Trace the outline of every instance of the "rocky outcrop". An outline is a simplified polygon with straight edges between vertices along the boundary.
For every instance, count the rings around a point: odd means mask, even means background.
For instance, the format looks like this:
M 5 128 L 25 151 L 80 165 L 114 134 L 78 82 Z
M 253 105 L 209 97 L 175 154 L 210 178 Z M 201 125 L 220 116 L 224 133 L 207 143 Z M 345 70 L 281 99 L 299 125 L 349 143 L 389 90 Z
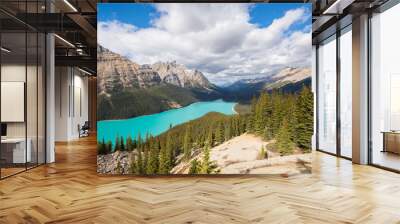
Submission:
M 142 88 L 147 88 L 151 86 L 159 85 L 161 83 L 161 79 L 157 72 L 152 69 L 149 65 L 141 65 L 136 75 L 139 81 L 139 87 Z
M 157 71 L 163 81 L 174 85 L 186 88 L 210 88 L 212 85 L 207 79 L 200 71 L 196 70 L 188 70 L 185 66 L 178 64 L 174 61 L 172 62 L 158 62 L 152 65 L 152 68 Z
M 132 156 L 133 156 L 133 152 L 120 151 L 116 151 L 116 152 L 110 154 L 104 155 L 98 155 L 97 158 L 97 172 L 103 174 L 129 174 L 130 172 L 129 167 L 130 169 L 130 164 Z
M 175 62 L 160 62 L 150 65 L 140 65 L 99 45 L 97 49 L 97 57 L 98 65 L 97 69 L 98 73 L 98 92 L 101 94 L 110 94 L 132 88 L 148 88 L 152 86 L 160 85 L 165 83 L 184 88 L 196 88 L 208 90 L 213 87 L 213 86 L 201 72 L 196 70 L 191 70 L 182 65 Z
M 275 82 L 298 82 L 307 78 L 311 76 L 311 69 L 309 68 L 285 68 L 272 77 Z
M 98 45 L 97 52 L 97 61 L 98 89 L 98 93 L 110 93 L 122 90 L 124 88 L 137 87 L 144 84 L 139 82 L 140 78 L 139 76 L 140 65 L 133 62 L 128 59 L 110 51 Z M 131 75 L 136 74 L 138 75 Z
M 295 154 L 286 156 L 282 156 L 277 152 L 269 150 L 268 144 L 272 142 L 266 142 L 259 137 L 249 134 L 243 134 L 227 141 L 222 144 L 215 147 L 210 150 L 210 160 L 217 165 L 220 174 L 275 174 L 288 176 L 298 174 L 307 173 L 311 173 L 311 153 L 299 154 Z M 181 161 L 178 156 L 178 163 L 171 171 L 172 174 L 188 174 L 192 160 L 202 161 L 203 155 L 201 149 L 195 149 L 189 161 Z M 260 159 L 260 149 L 263 145 L 266 150 L 267 157 Z

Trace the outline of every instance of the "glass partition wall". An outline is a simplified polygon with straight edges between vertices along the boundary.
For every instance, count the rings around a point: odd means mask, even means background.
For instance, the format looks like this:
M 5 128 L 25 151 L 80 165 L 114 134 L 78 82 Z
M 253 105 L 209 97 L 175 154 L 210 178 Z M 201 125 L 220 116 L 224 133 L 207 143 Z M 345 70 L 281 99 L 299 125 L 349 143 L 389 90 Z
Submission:
M 369 143 L 368 164 L 395 171 L 400 173 L 400 65 L 398 56 L 400 51 L 400 34 L 397 28 L 400 17 L 400 5 L 387 2 L 375 10 L 369 20 L 369 30 L 368 34 L 369 44 L 369 84 L 368 89 L 369 107 L 368 111 L 369 117 Z M 351 24 L 338 32 L 333 36 L 323 41 L 317 45 L 317 114 L 317 149 L 332 154 L 349 159 L 352 157 L 352 30 Z
M 374 165 L 398 171 L 400 171 L 400 71 L 400 64 L 399 58 L 400 46 L 399 42 L 400 38 L 400 34 L 397 29 L 400 18 L 400 3 L 378 14 L 374 14 L 371 20 L 371 73 L 370 96 L 370 138 L 372 142 L 370 152 L 370 162 Z
M 37 166 L 41 164 L 45 163 L 45 53 L 45 35 L 24 23 L 19 21 L 10 14 L 0 11 L 0 45 L 1 49 L 0 68 L 1 95 L 0 100 L 1 141 L 0 148 L 0 177 L 1 179 Z M 25 12 L 34 13 L 44 9 L 39 7 L 40 1 L 31 2 L 23 1 L 19 1 L 17 7 Z M 0 7 L 7 3 L 3 2 Z M 12 26 L 8 23 L 13 23 Z
M 317 128 L 317 149 L 324 152 L 346 158 L 351 160 L 352 154 L 352 76 L 352 33 L 351 24 L 320 43 L 319 44 L 317 50 L 317 117 L 318 123 Z
M 318 149 L 329 153 L 336 154 L 336 83 L 336 36 L 334 35 L 320 44 L 318 48 L 318 91 Z
M 340 105 L 339 109 L 340 113 L 340 153 L 342 157 L 352 158 L 352 38 L 351 25 L 350 25 L 341 31 L 340 40 L 339 58 L 340 70 L 340 85 L 339 89 L 340 99 Z

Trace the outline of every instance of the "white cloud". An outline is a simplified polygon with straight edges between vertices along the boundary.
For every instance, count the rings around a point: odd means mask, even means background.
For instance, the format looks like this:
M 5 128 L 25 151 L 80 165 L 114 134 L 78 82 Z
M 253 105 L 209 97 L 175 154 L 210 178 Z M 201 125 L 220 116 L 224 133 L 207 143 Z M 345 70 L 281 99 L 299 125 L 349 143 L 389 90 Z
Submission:
M 212 81 L 217 83 L 230 82 L 243 78 L 249 78 L 269 75 L 285 67 L 311 67 L 311 32 L 305 28 L 294 32 L 289 29 L 293 24 L 304 22 L 309 16 L 307 10 L 303 8 L 287 11 L 283 17 L 275 19 L 268 27 L 260 27 L 249 22 L 250 18 L 248 4 L 156 4 L 155 8 L 161 15 L 152 21 L 152 27 L 140 29 L 132 25 L 122 23 L 118 21 L 98 22 L 98 42 L 105 47 L 123 55 L 140 64 L 147 64 L 159 61 L 176 61 L 192 69 L 196 68 L 204 73 Z

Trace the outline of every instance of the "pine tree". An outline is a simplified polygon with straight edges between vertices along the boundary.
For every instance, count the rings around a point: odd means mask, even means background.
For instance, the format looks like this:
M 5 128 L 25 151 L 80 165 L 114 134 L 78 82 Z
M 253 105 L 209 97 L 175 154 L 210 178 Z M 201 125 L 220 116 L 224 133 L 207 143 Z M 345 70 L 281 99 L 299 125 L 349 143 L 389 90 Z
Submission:
M 149 156 L 149 160 L 147 164 L 147 168 L 146 173 L 149 174 L 156 174 L 158 173 L 159 159 L 158 155 L 159 156 L 158 152 L 159 148 L 159 142 L 154 140 L 151 142 Z
M 147 174 L 148 167 L 149 161 L 149 152 L 150 150 L 148 145 L 150 144 L 146 144 L 143 152 L 143 168 L 144 174 Z
M 175 160 L 173 140 L 171 133 L 168 138 L 170 140 L 166 142 L 166 147 L 168 166 L 168 171 L 170 171 L 174 165 L 175 164 Z
M 123 137 L 121 135 L 120 140 L 120 151 L 125 151 L 125 146 Z
M 168 174 L 171 169 L 172 169 L 173 163 L 172 164 L 173 160 L 172 156 L 173 154 L 173 148 L 172 143 L 171 134 L 168 130 L 165 142 L 165 147 L 163 146 L 161 146 L 160 157 L 160 166 L 159 173 L 162 174 Z
M 106 155 L 107 154 L 114 152 L 112 150 L 112 144 L 111 140 L 108 140 L 106 144 L 106 153 L 107 151 Z
M 137 165 L 135 160 L 135 156 L 133 154 L 130 161 L 129 169 L 129 173 L 132 174 L 136 174 L 137 172 Z
M 246 132 L 246 120 L 244 116 L 239 116 L 240 130 L 240 134 L 242 134 Z
M 210 127 L 210 130 L 209 130 L 207 139 L 205 145 L 214 146 L 214 138 L 213 129 L 214 128 Z
M 127 137 L 126 143 L 126 147 L 127 151 L 131 152 L 131 150 L 132 152 L 134 148 L 132 139 L 130 135 Z
M 257 100 L 255 96 L 254 96 L 251 101 L 251 112 L 249 116 L 248 117 L 247 122 L 247 126 L 246 131 L 250 133 L 254 132 L 254 126 L 256 114 Z
M 118 135 L 117 136 L 115 140 L 114 152 L 117 151 L 118 151 L 122 148 L 120 148 L 120 142 L 119 141 L 120 139 Z
M 264 128 L 263 137 L 265 140 L 270 140 L 274 137 L 272 137 L 272 132 L 270 127 L 267 126 Z
M 227 141 L 231 139 L 231 125 L 229 120 L 225 126 L 224 135 L 225 141 Z
M 206 145 L 203 149 L 203 159 L 200 168 L 199 172 L 202 174 L 209 174 L 211 173 L 211 169 L 210 152 L 210 148 L 208 144 L 206 144 Z
M 134 139 L 132 141 L 132 150 L 136 149 L 138 146 L 137 145 L 137 141 L 138 140 Z
M 273 134 L 273 136 L 275 136 L 279 130 L 284 116 L 283 112 L 283 108 L 284 108 L 282 103 L 283 99 L 282 94 L 276 91 L 273 94 L 274 100 L 273 104 L 272 113 L 271 119 L 272 119 L 271 123 L 271 127 L 270 127 Z
M 238 136 L 240 135 L 240 131 L 239 122 L 238 116 L 233 116 L 232 120 L 233 128 L 233 136 Z
M 149 147 L 150 141 L 150 137 L 149 133 L 146 133 L 146 135 L 144 143 L 143 142 L 144 147 L 148 149 Z
M 144 167 L 143 162 L 142 153 L 141 149 L 138 149 L 137 151 L 138 153 L 136 161 L 136 173 L 139 174 L 144 174 Z
M 267 95 L 266 93 L 262 93 L 260 97 L 257 101 L 255 108 L 254 121 L 254 132 L 259 135 L 261 135 L 263 132 L 265 128 L 264 119 L 264 109 L 267 103 Z
M 167 156 L 166 147 L 163 145 L 161 145 L 160 155 L 159 162 L 159 174 L 168 174 L 169 172 L 169 165 Z
M 139 131 L 136 139 L 137 143 L 137 147 L 138 149 L 142 147 L 141 138 L 140 132 Z
M 220 144 L 224 142 L 224 129 L 223 124 L 222 122 L 218 122 L 217 126 L 216 127 L 215 136 L 215 140 L 216 144 Z
M 106 155 L 107 153 L 106 146 L 104 138 L 103 138 L 101 142 L 98 142 L 97 146 L 98 150 L 98 154 L 101 155 Z
M 189 174 L 197 174 L 199 172 L 198 168 L 199 170 L 199 165 L 200 165 L 197 159 L 195 159 L 191 161 L 191 165 L 190 167 L 188 175 Z
M 296 120 L 295 131 L 295 140 L 298 146 L 306 152 L 311 152 L 311 139 L 313 132 L 313 108 L 314 104 L 313 99 L 313 95 L 310 88 L 304 86 L 297 101 L 295 113 Z
M 296 113 L 296 107 L 297 97 L 296 97 L 293 95 L 287 95 L 286 98 L 284 109 L 285 118 L 287 119 L 288 124 L 288 128 L 291 140 L 294 141 L 296 137 L 295 127 L 297 124 L 295 113 Z
M 260 160 L 262 160 L 268 157 L 267 152 L 264 147 L 264 145 L 262 145 L 260 151 L 258 158 Z
M 183 144 L 184 158 L 186 161 L 190 159 L 191 155 L 191 146 L 192 148 L 190 132 L 190 127 L 191 126 L 187 125 L 184 138 Z
M 290 134 L 288 128 L 288 123 L 286 119 L 284 119 L 277 135 L 276 141 L 276 145 L 278 150 L 281 154 L 282 155 L 287 155 L 292 153 L 294 149 L 294 144 L 290 138 Z

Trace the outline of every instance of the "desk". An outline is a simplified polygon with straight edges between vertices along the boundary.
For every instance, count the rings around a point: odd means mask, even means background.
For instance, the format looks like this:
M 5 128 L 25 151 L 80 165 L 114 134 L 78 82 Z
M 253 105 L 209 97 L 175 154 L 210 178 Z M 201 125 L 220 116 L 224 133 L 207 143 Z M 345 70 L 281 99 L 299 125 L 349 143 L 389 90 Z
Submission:
M 1 151 L 2 149 L 1 155 L 2 159 L 3 159 L 8 163 L 20 164 L 21 163 L 31 162 L 31 139 L 27 139 L 27 143 L 26 152 L 25 149 L 25 138 L 4 138 L 6 139 L 1 139 Z
M 383 151 L 381 152 L 390 152 L 398 154 L 400 154 L 400 132 L 398 131 L 385 131 L 387 132 L 382 132 L 383 134 Z

